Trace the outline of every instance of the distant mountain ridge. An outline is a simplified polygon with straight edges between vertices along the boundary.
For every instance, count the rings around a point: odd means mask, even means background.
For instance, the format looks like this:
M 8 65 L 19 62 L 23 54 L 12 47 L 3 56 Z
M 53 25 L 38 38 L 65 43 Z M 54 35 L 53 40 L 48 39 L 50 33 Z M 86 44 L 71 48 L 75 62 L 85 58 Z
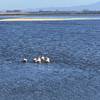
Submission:
M 89 10 L 100 10 L 100 2 L 98 2 L 93 4 L 87 5 L 76 6 L 68 7 L 54 7 L 44 8 L 40 10 L 47 10 L 52 11 L 57 10 L 64 11 L 68 10 L 66 11 L 76 11 Z

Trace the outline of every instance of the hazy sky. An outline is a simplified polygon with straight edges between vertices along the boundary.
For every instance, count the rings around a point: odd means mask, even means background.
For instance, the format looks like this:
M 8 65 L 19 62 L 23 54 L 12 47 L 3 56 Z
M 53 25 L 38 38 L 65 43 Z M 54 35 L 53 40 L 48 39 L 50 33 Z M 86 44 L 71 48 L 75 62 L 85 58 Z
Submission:
M 26 8 L 30 9 L 29 8 L 31 9 L 38 8 L 53 7 L 58 7 L 56 6 L 61 7 L 66 7 L 76 5 L 74 6 L 79 5 L 91 4 L 99 1 L 100 1 L 100 0 L 0 0 L 0 9 L 28 9 Z

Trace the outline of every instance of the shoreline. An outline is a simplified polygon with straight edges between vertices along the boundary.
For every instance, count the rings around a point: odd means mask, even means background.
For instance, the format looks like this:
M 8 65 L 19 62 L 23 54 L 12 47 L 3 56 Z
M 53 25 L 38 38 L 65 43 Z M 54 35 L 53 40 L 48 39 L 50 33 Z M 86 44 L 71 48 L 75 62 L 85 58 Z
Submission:
M 61 21 L 74 20 L 100 20 L 100 18 L 89 18 L 83 17 L 85 18 L 81 17 L 83 18 L 10 18 L 0 19 L 0 23 L 2 20 L 3 22 L 6 21 Z

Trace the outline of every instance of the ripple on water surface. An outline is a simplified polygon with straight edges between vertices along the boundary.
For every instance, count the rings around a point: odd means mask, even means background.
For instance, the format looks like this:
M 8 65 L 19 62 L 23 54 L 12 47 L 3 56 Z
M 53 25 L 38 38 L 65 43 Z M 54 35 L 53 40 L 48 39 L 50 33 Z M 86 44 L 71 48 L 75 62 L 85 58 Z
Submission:
M 0 22 L 0 89 L 0 95 L 2 100 L 5 100 L 5 98 L 8 100 L 20 100 L 33 100 L 33 96 L 35 100 L 96 100 L 100 97 L 99 93 L 100 84 L 99 86 L 100 80 L 100 66 L 100 33 L 99 35 L 100 29 L 100 21 L 90 21 L 86 20 L 88 21 L 59 21 L 47 22 L 49 21 L 41 22 Z M 36 64 L 32 63 L 32 57 L 38 56 L 41 55 L 45 55 L 51 58 L 53 62 L 49 64 Z M 28 60 L 28 63 L 24 64 L 20 62 L 22 58 L 24 58 L 25 56 Z

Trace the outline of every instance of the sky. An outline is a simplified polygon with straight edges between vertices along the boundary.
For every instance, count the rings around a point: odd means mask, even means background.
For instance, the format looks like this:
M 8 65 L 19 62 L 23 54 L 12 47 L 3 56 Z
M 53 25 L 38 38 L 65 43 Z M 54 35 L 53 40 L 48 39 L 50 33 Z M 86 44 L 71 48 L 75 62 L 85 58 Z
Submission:
M 0 8 L 1 10 L 12 9 L 31 9 L 40 8 L 55 7 L 67 7 L 71 6 L 84 5 L 95 3 L 99 1 L 100 1 L 100 0 L 0 0 Z

